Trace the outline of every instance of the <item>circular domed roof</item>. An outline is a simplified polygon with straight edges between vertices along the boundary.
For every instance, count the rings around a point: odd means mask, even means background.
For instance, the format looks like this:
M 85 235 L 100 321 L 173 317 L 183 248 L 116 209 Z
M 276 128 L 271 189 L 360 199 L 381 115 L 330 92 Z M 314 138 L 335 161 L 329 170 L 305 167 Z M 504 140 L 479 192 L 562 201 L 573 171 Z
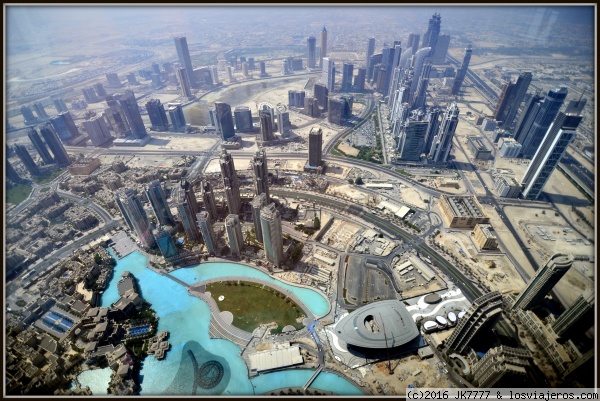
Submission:
M 433 293 L 431 294 L 427 294 L 429 295 L 425 296 L 424 301 L 429 304 L 434 304 L 440 302 L 442 298 L 441 297 L 440 295 Z

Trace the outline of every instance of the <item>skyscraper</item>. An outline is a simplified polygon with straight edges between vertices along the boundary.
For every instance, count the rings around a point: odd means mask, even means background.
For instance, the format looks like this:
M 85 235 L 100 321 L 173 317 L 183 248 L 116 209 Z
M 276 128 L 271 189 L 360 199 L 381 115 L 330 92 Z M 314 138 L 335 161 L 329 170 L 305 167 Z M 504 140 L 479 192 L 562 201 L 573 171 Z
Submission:
M 503 345 L 491 349 L 477 362 L 473 368 L 474 377 L 480 388 L 501 388 L 508 387 L 525 388 L 532 383 L 531 371 L 533 367 L 533 358 L 531 354 L 528 350 L 515 348 Z
M 6 178 L 14 183 L 18 183 L 23 180 L 21 178 L 7 158 L 5 159 L 6 165 Z
M 49 117 L 45 111 L 45 109 L 42 103 L 41 102 L 37 102 L 33 104 L 33 108 L 38 117 L 38 120 L 47 120 Z
M 324 111 L 328 109 L 328 102 L 329 92 L 328 88 L 324 85 L 320 84 L 315 84 L 313 89 L 314 93 L 314 97 L 318 100 L 319 105 Z
M 527 310 L 539 305 L 541 301 L 571 267 L 574 261 L 573 257 L 565 254 L 557 253 L 552 256 L 544 265 L 539 268 L 526 286 L 517 297 L 512 306 L 512 310 L 520 309 Z
M 566 87 L 561 87 L 549 91 L 540 106 L 539 111 L 535 117 L 531 126 L 527 133 L 521 134 L 522 138 L 520 142 L 522 145 L 522 157 L 530 159 L 536 153 L 550 125 L 557 115 L 566 97 L 568 92 Z
M 224 148 L 220 157 L 220 166 L 224 184 L 225 195 L 229 212 L 231 214 L 238 214 L 241 207 L 241 201 L 238 177 L 236 173 L 233 159 Z
M 67 166 L 71 164 L 71 160 L 59 138 L 51 124 L 47 123 L 40 127 L 40 132 L 45 141 L 53 155 L 54 161 L 60 166 Z
M 190 86 L 189 81 L 188 74 L 185 68 L 177 68 L 176 70 L 176 74 L 179 84 L 181 88 L 181 95 L 184 97 L 188 98 L 192 97 L 191 87 Z
M 227 141 L 231 138 L 235 136 L 235 132 L 234 127 L 233 118 L 230 105 L 226 103 L 216 102 L 215 107 L 217 118 L 217 127 L 222 137 L 223 141 Z
M 172 130 L 175 132 L 185 132 L 187 126 L 181 103 L 167 103 L 167 109 L 172 126 Z
M 267 204 L 270 200 L 269 195 L 268 176 L 268 172 L 267 157 L 265 149 L 261 148 L 261 149 L 257 151 L 252 161 L 252 167 L 254 174 L 254 181 L 256 194 L 258 195 L 265 192 L 267 199 Z
M 510 100 L 511 100 L 503 122 L 499 127 L 506 129 L 510 129 L 521 104 L 524 99 L 530 84 L 532 80 L 532 76 L 531 72 L 524 72 L 519 75 L 514 87 L 513 94 Z
M 429 20 L 428 29 L 424 35 L 423 40 L 421 47 L 423 48 L 430 47 L 430 51 L 429 56 L 433 52 L 436 47 L 437 42 L 440 31 L 441 21 L 441 15 L 435 12 L 431 19 Z
M 202 211 L 196 215 L 198 227 L 199 229 L 207 249 L 208 253 L 215 255 L 217 252 L 217 242 L 216 237 L 214 233 L 213 223 L 211 218 L 207 211 Z
M 308 164 L 313 167 L 317 167 L 321 166 L 322 162 L 322 128 L 317 129 L 313 127 L 309 133 L 309 157 Z
M 118 88 L 123 86 L 120 78 L 119 78 L 117 73 L 107 73 L 106 75 L 107 81 L 109 86 Z
M 538 199 L 541 193 L 543 188 L 558 164 L 568 146 L 575 137 L 577 128 L 582 119 L 581 112 L 586 103 L 585 99 L 581 101 L 571 101 L 568 106 L 565 112 L 559 112 L 556 118 L 549 128 L 530 163 L 521 182 L 523 189 L 523 198 L 531 200 Z
M 543 97 L 536 93 L 529 100 L 526 104 L 517 121 L 514 131 L 514 138 L 517 142 L 521 143 L 531 128 L 536 117 L 540 109 L 543 102 Z
M 166 199 L 166 195 L 164 190 L 161 184 L 158 180 L 152 180 L 149 184 L 146 190 L 147 196 L 150 201 L 152 206 L 158 222 L 162 225 L 167 225 L 174 226 L 175 224 L 168 204 Z
M 158 131 L 164 131 L 168 130 L 169 124 L 165 110 L 163 105 L 159 99 L 150 99 L 145 106 L 152 125 L 152 129 Z
M 234 214 L 231 214 L 226 217 L 225 222 L 225 228 L 231 253 L 231 255 L 240 258 L 241 256 L 241 251 L 244 244 L 242 229 L 238 215 Z
M 416 116 L 413 118 L 409 118 L 405 124 L 398 141 L 398 159 L 404 161 L 419 161 L 421 154 L 424 150 L 425 142 L 425 138 L 429 124 L 427 121 L 420 121 Z
M 71 139 L 78 137 L 81 135 L 69 111 L 61 113 L 60 112 L 57 116 L 50 118 L 50 122 L 54 129 L 58 135 L 62 142 L 66 142 Z
M 444 113 L 437 135 L 433 139 L 431 150 L 429 156 L 433 162 L 442 162 L 444 163 L 448 161 L 448 156 L 452 147 L 452 141 L 458 122 L 459 109 L 455 101 L 449 105 Z
M 342 91 L 351 91 L 352 89 L 353 65 L 353 64 L 348 63 L 344 63 L 343 66 L 343 70 L 341 88 Z
M 24 118 L 24 124 L 29 125 L 37 123 L 37 119 L 34 115 L 30 107 L 26 105 L 22 105 L 24 106 L 21 106 L 20 111 Z
M 178 251 L 171 236 L 168 231 L 162 228 L 163 227 L 159 227 L 153 231 L 154 238 L 161 252 L 165 259 L 169 259 L 177 255 Z
M 132 90 L 125 90 L 123 94 L 116 94 L 107 96 L 106 101 L 109 109 L 105 110 L 108 118 L 116 131 L 126 135 L 132 135 L 134 138 L 141 139 L 147 135 L 145 126 L 140 113 L 138 103 Z
M 262 229 L 260 215 L 262 208 L 268 204 L 267 199 L 266 193 L 262 193 L 255 196 L 251 202 L 252 211 L 252 215 L 255 233 L 255 237 L 258 242 L 262 243 L 263 241 Z
M 501 316 L 502 312 L 502 295 L 497 291 L 493 291 L 475 299 L 466 312 L 465 316 L 460 320 L 452 333 L 445 342 L 446 347 L 455 349 L 459 353 L 463 353 L 468 345 L 476 336 L 489 330 L 495 325 Z
M 463 60 L 461 66 L 457 72 L 453 85 L 451 92 L 451 95 L 456 96 L 458 95 L 463 83 L 467 73 L 472 53 L 472 48 L 470 44 L 465 50 Z
M 323 58 L 327 56 L 327 31 L 325 27 L 324 26 L 322 32 L 321 30 L 320 39 L 320 60 L 319 67 L 323 69 Z
M 413 63 L 412 67 L 413 73 L 413 77 L 412 82 L 410 86 L 409 99 L 413 99 L 415 93 L 416 93 L 419 82 L 419 78 L 421 75 L 422 69 L 425 62 L 425 58 L 428 57 L 431 48 L 425 47 L 418 50 L 416 54 L 413 57 Z
M 179 202 L 181 203 L 185 202 L 190 206 L 193 217 L 200 211 L 197 201 L 193 186 L 187 179 L 183 179 L 180 181 L 179 192 Z
M 46 145 L 41 138 L 38 133 L 34 128 L 28 128 L 28 136 L 40 156 L 45 164 L 50 164 L 54 162 L 54 160 L 50 154 Z
M 16 144 L 14 147 L 17 155 L 31 175 L 39 175 L 40 171 L 38 167 L 33 159 L 27 150 L 25 146 Z
M 261 210 L 260 216 L 264 247 L 267 260 L 276 266 L 280 266 L 283 260 L 283 242 L 281 218 L 280 214 L 274 203 L 270 203 Z
M 179 60 L 179 64 L 184 67 L 187 74 L 188 83 L 190 88 L 198 89 L 198 85 L 195 79 L 193 72 L 193 68 L 189 51 L 187 43 L 186 37 L 175 37 L 174 40 Z
M 594 292 L 591 290 L 587 290 L 577 298 L 573 304 L 556 319 L 552 326 L 552 328 L 556 334 L 562 337 L 566 336 L 577 329 L 584 331 L 586 330 L 594 324 L 594 305 L 595 301 Z
M 110 133 L 109 128 L 105 121 L 104 112 L 91 117 L 83 121 L 83 126 L 94 146 L 100 146 L 108 141 L 113 138 Z
M 93 85 L 95 91 L 100 98 L 105 98 L 107 95 L 107 93 L 105 89 L 102 84 L 103 83 L 97 83 Z
M 218 216 L 215 198 L 212 186 L 208 180 L 204 179 L 201 183 L 201 190 L 203 203 L 204 207 L 209 214 L 212 220 L 215 221 L 217 220 Z
M 191 205 L 184 200 L 180 198 L 178 201 L 177 207 L 179 218 L 182 223 L 188 241 L 195 242 L 200 242 L 201 238 L 199 230 L 195 220 Z
M 262 141 L 271 141 L 275 139 L 275 136 L 273 132 L 273 128 L 271 115 L 269 111 L 261 110 L 259 111 L 260 123 L 260 132 Z
M 511 81 L 507 81 L 503 86 L 500 96 L 493 114 L 493 118 L 502 125 L 505 121 L 511 102 L 513 98 L 513 93 L 515 89 L 515 84 Z
M 308 38 L 307 43 L 308 48 L 307 61 L 308 68 L 315 68 L 316 66 L 316 38 L 312 36 Z
M 322 76 L 321 80 L 325 86 L 330 92 L 334 92 L 335 80 L 335 66 L 334 62 L 327 57 L 322 59 L 323 66 L 322 69 Z
M 268 75 L 266 72 L 266 65 L 265 61 L 260 61 L 259 63 L 260 73 L 260 77 L 267 77 Z
M 54 100 L 53 98 L 53 103 L 58 113 L 69 111 L 66 104 L 62 98 L 55 98 Z
M 236 132 L 249 132 L 253 131 L 252 114 L 250 108 L 245 106 L 240 106 L 235 108 L 234 112 Z
M 371 57 L 374 53 L 375 49 L 375 38 L 369 38 L 368 41 L 366 55 L 366 69 L 368 70 Z
M 432 67 L 431 63 L 425 63 L 421 71 L 421 74 L 418 79 L 418 84 L 411 103 L 411 109 L 425 108 L 426 103 L 427 90 L 429 81 L 429 77 Z
M 431 62 L 435 64 L 444 64 L 447 54 L 450 42 L 450 35 L 444 34 L 439 34 L 437 41 L 436 46 L 433 51 L 432 58 Z
M 412 53 L 415 54 L 419 48 L 420 36 L 419 34 L 410 33 L 408 39 L 407 44 L 407 48 L 412 48 Z
M 280 132 L 281 136 L 285 138 L 289 136 L 289 129 L 291 125 L 291 124 L 288 111 L 282 111 L 279 109 L 277 109 L 277 123 L 278 131 Z
M 437 133 L 439 129 L 440 121 L 443 111 L 441 108 L 435 107 L 428 110 L 427 118 L 428 124 L 427 132 L 425 138 L 425 143 L 423 151 L 424 153 L 429 154 L 433 143 L 433 140 Z
M 357 74 L 354 79 L 354 87 L 356 91 L 360 92 L 364 91 L 365 86 L 366 70 L 365 68 L 358 68 L 357 73 Z
M 116 202 L 130 227 L 137 235 L 142 245 L 147 248 L 152 247 L 155 243 L 155 239 L 152 233 L 152 229 L 146 213 L 135 191 L 129 188 L 122 188 L 117 191 L 116 198 Z

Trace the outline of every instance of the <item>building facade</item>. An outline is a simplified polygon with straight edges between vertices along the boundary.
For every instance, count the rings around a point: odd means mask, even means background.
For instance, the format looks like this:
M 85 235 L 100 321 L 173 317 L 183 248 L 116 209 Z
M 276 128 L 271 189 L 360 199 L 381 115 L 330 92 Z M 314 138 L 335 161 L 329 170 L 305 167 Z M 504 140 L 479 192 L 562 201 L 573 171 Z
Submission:
M 490 220 L 488 216 L 486 216 L 481 205 L 474 196 L 454 196 L 442 195 L 439 202 L 439 206 L 446 224 L 451 228 L 473 229 L 478 224 L 487 224 Z
M 274 203 L 270 203 L 261 209 L 260 217 L 264 248 L 267 260 L 276 266 L 280 266 L 283 261 L 283 241 L 281 220 L 281 216 Z
M 225 229 L 231 254 L 233 256 L 239 258 L 241 257 L 241 253 L 244 243 L 242 229 L 238 215 L 230 214 L 225 219 Z

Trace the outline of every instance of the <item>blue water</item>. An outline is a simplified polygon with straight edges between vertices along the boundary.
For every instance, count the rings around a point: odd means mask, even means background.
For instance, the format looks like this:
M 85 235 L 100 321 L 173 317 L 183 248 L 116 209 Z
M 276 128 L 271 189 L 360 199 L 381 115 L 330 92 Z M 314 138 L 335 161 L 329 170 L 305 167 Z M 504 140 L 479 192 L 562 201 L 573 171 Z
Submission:
M 83 371 L 77 378 L 82 388 L 88 386 L 92 392 L 93 395 L 104 395 L 108 394 L 108 387 L 110 382 L 110 378 L 113 370 L 109 367 L 108 368 L 92 370 Z M 74 381 L 71 386 L 72 390 L 76 388 Z
M 328 313 L 330 305 L 326 299 L 317 292 L 311 289 L 299 287 L 287 284 L 275 279 L 264 273 L 251 267 L 239 264 L 226 263 L 206 263 L 186 268 L 179 269 L 171 273 L 175 277 L 189 284 L 209 279 L 231 276 L 241 276 L 260 279 L 273 283 L 292 292 L 312 311 L 315 316 L 322 316 Z
M 102 298 L 101 306 L 108 307 L 119 298 L 116 288 L 123 271 L 130 271 L 136 278 L 144 299 L 151 303 L 159 318 L 158 331 L 165 330 L 170 332 L 169 342 L 172 348 L 166 353 L 165 359 L 159 361 L 150 355 L 144 360 L 140 374 L 142 395 L 191 395 L 192 391 L 193 366 L 188 351 L 193 351 L 200 369 L 207 361 L 218 361 L 226 371 L 218 386 L 207 390 L 197 387 L 197 395 L 221 394 L 226 395 L 252 395 L 292 386 L 302 386 L 312 374 L 312 370 L 291 370 L 260 375 L 250 381 L 246 364 L 239 356 L 240 348 L 230 341 L 221 339 L 211 339 L 209 335 L 210 310 L 203 300 L 189 295 L 183 286 L 145 267 L 146 259 L 141 253 L 134 252 L 117 262 L 112 280 Z M 310 387 L 334 392 L 338 394 L 362 394 L 353 384 L 331 373 L 322 372 Z M 220 270 L 224 275 L 229 274 L 229 266 L 239 266 L 235 275 L 242 275 L 240 265 L 212 263 L 192 268 L 178 270 L 176 276 L 186 282 L 197 281 L 209 276 L 193 275 L 201 273 L 211 275 L 213 271 L 224 265 Z M 262 274 L 259 278 L 269 278 L 266 274 Z M 209 269 L 199 269 L 199 267 L 212 267 Z M 255 270 L 246 266 L 247 271 Z M 306 289 L 320 297 L 316 292 Z M 300 297 L 308 305 L 308 301 Z M 290 290 L 296 287 L 288 286 Z M 257 391 L 252 388 L 257 385 Z
M 128 331 L 131 336 L 135 336 L 149 332 L 151 328 L 151 326 L 142 326 L 138 327 L 132 328 Z

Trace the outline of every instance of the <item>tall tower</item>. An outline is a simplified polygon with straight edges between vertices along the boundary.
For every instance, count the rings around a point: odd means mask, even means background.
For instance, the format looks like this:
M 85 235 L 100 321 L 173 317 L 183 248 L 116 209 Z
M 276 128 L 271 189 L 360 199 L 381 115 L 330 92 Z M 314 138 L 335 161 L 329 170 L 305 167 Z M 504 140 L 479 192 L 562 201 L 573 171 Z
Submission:
M 12 165 L 8 160 L 9 159 L 5 159 L 6 165 L 6 176 L 7 180 L 9 180 L 15 183 L 22 181 L 22 179 L 21 178 Z
M 267 260 L 277 266 L 280 266 L 283 260 L 283 242 L 281 218 L 280 214 L 273 202 L 262 208 L 260 216 L 264 247 Z
M 147 136 L 146 129 L 140 113 L 138 103 L 132 90 L 125 90 L 123 94 L 119 94 L 109 95 L 106 100 L 110 108 L 118 112 L 125 127 L 125 132 L 130 134 L 136 138 L 141 139 Z
M 152 129 L 158 131 L 164 131 L 168 130 L 169 124 L 165 110 L 163 105 L 159 99 L 150 99 L 145 106 L 152 125 Z
M 181 95 L 188 98 L 192 97 L 192 94 L 187 71 L 185 68 L 177 68 L 176 71 L 176 75 L 181 88 Z
M 309 135 L 309 158 L 308 163 L 310 166 L 317 167 L 321 166 L 322 162 L 322 130 L 320 127 L 319 129 L 311 128 Z
M 522 72 L 519 76 L 515 84 L 513 92 L 513 96 L 510 103 L 503 124 L 500 126 L 505 129 L 509 129 L 511 127 L 514 120 L 522 102 L 526 94 L 530 84 L 532 80 L 532 72 Z
M 238 177 L 235 170 L 234 162 L 230 154 L 227 153 L 226 149 L 223 149 L 220 159 L 220 166 L 224 184 L 225 197 L 227 202 L 228 209 L 230 214 L 238 214 L 241 207 L 241 201 Z
M 16 144 L 15 146 L 15 152 L 31 175 L 39 175 L 40 171 L 34 160 L 28 152 L 25 146 Z
M 149 184 L 146 190 L 147 195 L 151 203 L 157 219 L 160 225 L 167 225 L 174 226 L 175 224 L 168 203 L 167 203 L 165 191 L 158 180 L 152 180 Z
M 515 85 L 512 81 L 507 81 L 504 85 L 499 99 L 493 114 L 493 118 L 497 121 L 503 126 L 507 116 L 510 106 L 511 101 L 514 97 Z
M 230 105 L 226 103 L 216 102 L 215 107 L 217 118 L 217 127 L 224 141 L 228 141 L 230 137 L 231 138 L 235 136 L 235 132 L 234 128 L 233 117 Z
M 202 235 L 202 237 L 209 253 L 213 255 L 217 253 L 217 241 L 214 232 L 212 219 L 211 218 L 207 211 L 202 211 L 196 215 L 198 227 Z
M 322 69 L 322 76 L 321 80 L 325 86 L 330 92 L 334 92 L 335 78 L 335 66 L 334 61 L 327 57 L 322 59 L 323 66 Z
M 463 83 L 467 73 L 472 53 L 472 48 L 470 44 L 465 50 L 465 51 L 462 63 L 456 75 L 451 92 L 451 95 L 456 96 L 458 95 Z
M 152 229 L 146 213 L 135 191 L 129 188 L 122 188 L 117 191 L 117 204 L 129 225 L 131 229 L 135 232 L 143 246 L 148 248 L 153 246 L 155 243 L 155 239 L 152 233 Z
M 36 113 L 38 117 L 38 120 L 47 120 L 49 117 L 45 111 L 45 109 L 42 103 L 41 102 L 37 102 L 33 104 L 33 108 Z
M 69 111 L 66 104 L 62 98 L 55 98 L 54 100 L 53 98 L 53 103 L 58 113 Z
M 226 232 L 231 253 L 231 255 L 240 258 L 241 256 L 241 251 L 244 244 L 241 224 L 240 223 L 239 216 L 235 214 L 231 214 L 226 217 L 225 222 L 225 228 Z
M 266 193 L 262 193 L 255 196 L 251 203 L 252 211 L 252 215 L 255 232 L 255 237 L 258 242 L 263 243 L 263 238 L 262 229 L 260 215 L 262 208 L 268 204 L 267 200 Z
M 441 15 L 435 12 L 431 19 L 429 20 L 428 29 L 424 35 L 423 40 L 421 48 L 430 47 L 430 54 L 433 53 L 437 43 L 441 25 Z
M 593 291 L 589 290 L 580 295 L 570 307 L 558 317 L 552 325 L 552 328 L 556 334 L 562 337 L 567 335 L 575 329 L 579 328 L 585 330 L 594 324 L 593 316 L 595 299 Z
M 478 334 L 486 332 L 494 326 L 502 315 L 502 295 L 497 291 L 493 291 L 475 299 L 466 312 L 465 316 L 460 320 L 452 333 L 445 342 L 447 347 L 453 348 L 459 353 L 463 353 L 468 345 Z
M 566 87 L 561 87 L 549 91 L 540 107 L 539 111 L 536 116 L 528 132 L 523 137 L 521 142 L 522 146 L 522 154 L 524 158 L 532 158 L 542 141 L 550 125 L 557 115 L 566 97 L 568 92 Z
M 432 63 L 437 64 L 444 64 L 447 54 L 450 42 L 450 35 L 444 34 L 440 34 L 437 41 L 436 46 L 433 51 L 431 58 Z
M 327 56 L 327 31 L 325 27 L 324 26 L 322 32 L 321 30 L 320 39 L 320 60 L 319 67 L 323 69 L 323 58 Z
M 179 60 L 179 64 L 184 67 L 186 71 L 189 84 L 191 88 L 197 89 L 198 85 L 194 77 L 193 68 L 189 51 L 187 43 L 186 37 L 175 37 L 174 40 Z
M 209 181 L 205 179 L 201 181 L 202 198 L 204 207 L 209 214 L 212 220 L 215 221 L 217 220 L 218 216 L 215 198 L 212 186 Z
M 65 142 L 73 138 L 77 138 L 81 135 L 69 111 L 61 113 L 60 112 L 57 116 L 50 118 L 50 123 L 51 123 L 62 142 Z
M 398 159 L 405 161 L 419 161 L 422 151 L 423 153 L 425 142 L 425 138 L 429 124 L 427 121 L 420 121 L 416 119 L 409 119 L 404 126 L 404 128 L 401 133 L 398 144 Z
M 522 388 L 527 387 L 531 382 L 530 374 L 533 363 L 533 358 L 531 354 L 528 350 L 509 347 L 503 345 L 491 349 L 473 366 L 474 377 L 478 384 L 482 388 L 492 388 L 511 387 Z
M 83 126 L 94 146 L 99 146 L 114 138 L 110 134 L 109 126 L 106 124 L 104 111 L 103 112 L 83 121 Z
M 167 260 L 177 255 L 178 251 L 171 236 L 168 231 L 162 228 L 163 227 L 159 227 L 153 231 L 154 237 L 160 251 L 164 257 Z
M 341 86 L 341 90 L 347 92 L 352 90 L 353 66 L 354 68 L 353 64 L 348 63 L 344 63 L 343 66 L 342 81 Z
M 22 105 L 24 106 L 21 106 L 20 111 L 24 118 L 25 125 L 29 125 L 37 123 L 37 119 L 34 115 L 30 107 L 26 105 Z
M 191 205 L 184 200 L 180 198 L 178 202 L 177 207 L 179 218 L 182 223 L 185 233 L 187 237 L 188 241 L 195 242 L 200 242 L 201 237 L 194 216 Z
M 71 160 L 58 136 L 54 130 L 51 124 L 47 123 L 40 127 L 40 132 L 51 151 L 54 157 L 56 163 L 61 166 L 67 166 L 71 164 Z
M 536 93 L 530 98 L 525 107 L 521 113 L 517 121 L 515 128 L 513 132 L 514 133 L 513 137 L 517 142 L 521 143 L 531 128 L 535 120 L 543 102 L 543 97 Z
M 179 194 L 180 203 L 184 202 L 190 205 L 192 216 L 195 216 L 200 210 L 197 201 L 193 186 L 187 179 L 183 179 L 180 181 Z
M 171 121 L 172 129 L 175 132 L 185 132 L 187 126 L 181 103 L 167 103 L 167 110 L 169 117 Z
M 45 164 L 50 164 L 54 162 L 54 161 L 47 148 L 46 145 L 40 137 L 37 131 L 33 128 L 28 128 L 28 136 L 40 156 Z
M 520 309 L 526 310 L 538 305 L 541 301 L 562 277 L 571 267 L 573 263 L 573 257 L 565 254 L 557 253 L 552 256 L 544 265 L 537 270 L 535 275 L 530 280 L 525 289 L 523 289 L 514 302 L 511 309 L 513 310 Z
M 257 151 L 254 157 L 252 162 L 252 166 L 254 174 L 254 180 L 256 195 L 258 195 L 262 193 L 266 193 L 267 203 L 270 203 L 268 180 L 268 168 L 266 150 L 262 148 Z
M 409 99 L 413 99 L 415 93 L 416 93 L 419 82 L 419 78 L 421 75 L 422 69 L 425 62 L 425 58 L 429 55 L 431 48 L 425 47 L 418 50 L 416 54 L 413 57 L 413 63 L 412 67 L 413 71 L 413 78 L 410 87 Z
M 455 101 L 449 105 L 444 113 L 442 120 L 439 127 L 438 133 L 434 138 L 429 156 L 433 162 L 447 162 L 452 145 L 452 141 L 458 122 L 459 110 Z
M 316 68 L 316 38 L 312 36 L 307 39 L 308 51 L 307 60 L 308 68 Z
M 407 48 L 412 48 L 412 53 L 415 54 L 419 48 L 420 36 L 419 34 L 410 33 L 408 39 L 407 44 Z
M 565 112 L 560 112 L 548 130 L 537 150 L 526 171 L 521 183 L 523 187 L 523 198 L 533 200 L 537 199 L 540 195 L 544 186 L 555 169 L 571 141 L 575 138 L 577 128 L 582 119 L 581 112 L 586 103 L 585 99 L 581 101 L 571 101 L 568 106 Z
M 261 139 L 263 142 L 275 140 L 275 136 L 273 132 L 274 128 L 272 122 L 271 112 L 264 110 L 259 110 L 260 125 L 260 129 Z
M 374 54 L 375 48 L 375 38 L 369 38 L 368 41 L 366 55 L 366 68 L 368 71 L 371 56 Z

